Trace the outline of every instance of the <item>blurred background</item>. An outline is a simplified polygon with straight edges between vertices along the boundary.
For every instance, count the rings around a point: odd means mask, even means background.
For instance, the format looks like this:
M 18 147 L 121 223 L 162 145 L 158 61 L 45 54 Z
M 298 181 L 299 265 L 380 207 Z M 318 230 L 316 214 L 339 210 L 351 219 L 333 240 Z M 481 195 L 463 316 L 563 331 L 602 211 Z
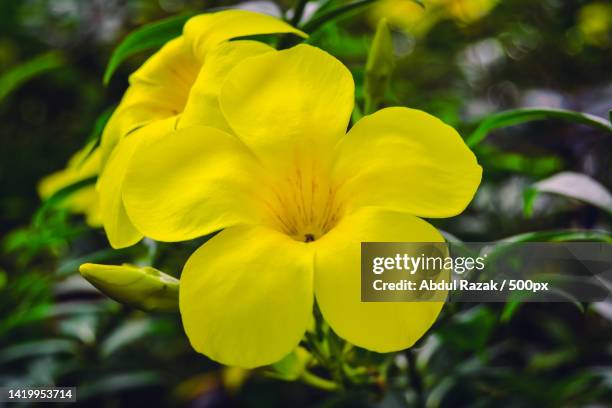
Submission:
M 71 157 L 96 131 L 96 120 L 119 101 L 127 86 L 127 77 L 150 53 L 140 53 L 121 65 L 107 87 L 102 80 L 111 52 L 126 35 L 143 24 L 182 13 L 237 6 L 284 17 L 294 4 L 290 1 L 120 0 L 0 0 L 0 235 L 0 386 L 77 385 L 79 404 L 108 407 L 131 405 L 215 407 L 297 407 L 510 406 L 612 406 L 612 303 L 585 304 L 575 301 L 546 304 L 454 304 L 446 307 L 433 331 L 419 342 L 412 352 L 396 354 L 389 369 L 389 379 L 377 389 L 327 393 L 301 384 L 272 378 L 263 369 L 254 372 L 220 367 L 192 350 L 183 334 L 178 314 L 145 314 L 107 299 L 77 274 L 82 262 L 122 263 L 151 258 L 151 245 L 146 243 L 124 250 L 110 250 L 101 229 L 88 227 L 85 218 L 62 207 L 41 213 L 41 179 L 65 167 Z M 569 109 L 607 118 L 612 102 L 612 2 L 600 0 L 426 0 L 424 9 L 411 0 L 381 0 L 322 27 L 309 41 L 341 59 L 352 71 L 357 84 L 357 98 L 362 98 L 364 66 L 378 19 L 386 17 L 392 30 L 395 66 L 384 105 L 401 105 L 421 109 L 438 116 L 467 136 L 483 117 L 508 109 L 538 106 Z M 481 242 L 529 236 L 545 240 L 577 239 L 611 241 L 612 211 L 591 195 L 593 186 L 608 194 L 612 186 L 612 138 L 602 130 L 559 120 L 546 120 L 498 129 L 475 148 L 485 176 L 476 198 L 463 215 L 450 220 L 436 220 L 436 225 L 458 240 Z M 572 185 L 575 195 L 531 194 L 541 182 L 561 172 L 580 173 L 584 178 Z M 155 264 L 174 276 L 198 242 L 170 250 L 160 243 L 155 250 Z M 311 14 L 325 1 L 308 2 L 304 18 Z

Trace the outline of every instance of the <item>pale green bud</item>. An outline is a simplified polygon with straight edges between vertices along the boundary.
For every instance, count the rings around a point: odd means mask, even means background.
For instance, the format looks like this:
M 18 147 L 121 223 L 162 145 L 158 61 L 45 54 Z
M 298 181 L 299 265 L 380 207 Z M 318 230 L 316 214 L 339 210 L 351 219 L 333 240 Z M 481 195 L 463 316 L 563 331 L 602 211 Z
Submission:
M 127 264 L 121 265 L 106 265 L 86 263 L 80 266 L 79 270 L 82 276 L 98 289 L 112 299 L 122 303 L 144 311 L 178 311 L 178 303 L 179 283 L 177 279 L 151 267 L 139 267 Z

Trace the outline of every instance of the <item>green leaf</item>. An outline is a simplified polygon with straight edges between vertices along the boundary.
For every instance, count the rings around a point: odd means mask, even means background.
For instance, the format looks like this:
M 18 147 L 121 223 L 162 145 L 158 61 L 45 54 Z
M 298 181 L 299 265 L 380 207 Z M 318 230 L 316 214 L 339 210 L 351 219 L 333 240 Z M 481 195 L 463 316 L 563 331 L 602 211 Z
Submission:
M 550 193 L 578 200 L 592 205 L 612 214 L 612 194 L 600 183 L 584 174 L 572 172 L 563 172 L 536 183 L 527 191 L 531 191 L 531 202 L 527 203 L 532 205 L 536 195 L 539 193 Z
M 466 140 L 468 146 L 473 147 L 479 144 L 492 130 L 504 127 L 512 126 L 532 121 L 552 119 L 559 119 L 590 126 L 612 133 L 612 127 L 609 122 L 602 118 L 589 114 L 566 110 L 542 108 L 523 108 L 502 112 L 489 116 L 482 121 L 477 128 Z
M 53 354 L 74 354 L 77 350 L 77 344 L 75 341 L 66 339 L 46 339 L 44 340 L 39 340 L 26 342 L 3 348 L 0 354 L 0 364 L 4 364 L 8 362 L 25 358 L 29 358 L 37 356 Z
M 517 301 L 509 301 L 505 303 L 504 308 L 501 314 L 500 319 L 501 323 L 506 323 L 510 321 L 518 309 L 521 304 L 521 302 Z
M 492 332 L 495 326 L 496 319 L 492 312 L 487 308 L 482 306 L 476 306 L 468 310 L 459 314 L 455 315 L 451 321 L 437 330 L 437 335 L 441 338 L 443 342 L 461 350 L 480 350 L 484 347 Z
M 104 74 L 104 85 L 108 84 L 117 68 L 128 58 L 140 52 L 147 50 L 156 49 L 160 47 L 170 40 L 181 35 L 184 24 L 194 14 L 191 13 L 175 16 L 144 25 L 131 33 L 125 38 L 113 52 L 110 59 Z
M 97 118 L 91 131 L 86 141 L 87 151 L 83 156 L 79 164 L 80 165 L 84 163 L 90 156 L 100 144 L 102 134 L 105 127 L 107 123 L 114 111 L 117 105 L 112 105 L 112 106 L 103 111 Z
M 358 10 L 373 3 L 376 0 L 359 0 L 343 5 L 336 8 L 326 11 L 314 16 L 300 28 L 307 33 L 313 33 L 325 24 L 347 15 L 347 14 Z
M 532 157 L 512 152 L 505 152 L 491 146 L 479 145 L 474 150 L 482 166 L 489 170 L 495 170 L 516 172 L 537 177 L 544 177 L 560 170 L 563 166 L 562 160 L 555 156 L 546 156 Z
M 6 72 L 0 75 L 0 102 L 13 91 L 29 80 L 37 76 L 49 71 L 63 66 L 65 62 L 63 56 L 59 53 L 55 51 L 43 54 L 10 69 Z
M 538 195 L 538 190 L 532 187 L 529 187 L 524 191 L 523 196 L 523 213 L 526 218 L 530 218 L 533 214 L 533 207 Z
M 562 230 L 554 230 L 531 232 L 508 237 L 499 240 L 497 245 L 501 245 L 526 242 L 562 242 L 575 241 L 598 242 L 612 242 L 612 233 L 602 230 L 591 230 L 569 229 Z
M 100 346 L 101 354 L 104 358 L 108 358 L 112 354 L 122 349 L 128 345 L 136 342 L 144 338 L 153 331 L 153 323 L 150 319 L 142 318 L 133 320 L 129 320 L 123 323 L 112 332 L 104 341 Z
M 89 383 L 79 386 L 78 395 L 79 400 L 82 401 L 102 396 L 107 397 L 110 395 L 117 395 L 124 394 L 130 391 L 151 387 L 158 385 L 163 384 L 164 378 L 160 372 L 148 370 L 149 371 L 140 371 L 124 373 L 116 373 L 102 377 L 96 377 L 95 382 Z
M 88 186 L 95 184 L 98 176 L 92 176 L 76 182 L 65 187 L 57 191 L 47 199 L 34 215 L 33 220 L 34 226 L 38 227 L 42 226 L 45 217 L 48 212 L 59 205 L 66 199 L 76 192 Z
M 295 381 L 302 375 L 305 370 L 308 363 L 312 358 L 308 351 L 302 347 L 298 347 L 281 360 L 270 366 L 271 371 L 267 374 L 272 377 L 288 381 Z
M 370 48 L 365 69 L 364 88 L 365 107 L 364 112 L 366 115 L 374 112 L 381 104 L 387 91 L 394 66 L 394 57 L 391 33 L 388 27 L 386 19 L 382 18 L 378 23 L 375 35 Z

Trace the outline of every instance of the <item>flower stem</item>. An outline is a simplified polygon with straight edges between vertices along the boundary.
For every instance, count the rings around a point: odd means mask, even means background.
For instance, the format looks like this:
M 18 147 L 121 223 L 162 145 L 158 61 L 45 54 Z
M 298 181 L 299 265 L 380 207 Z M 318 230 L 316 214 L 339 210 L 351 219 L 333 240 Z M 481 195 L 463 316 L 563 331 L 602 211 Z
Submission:
M 416 404 L 417 407 L 425 407 L 425 398 L 422 379 L 417 369 L 416 364 L 416 359 L 414 351 L 411 349 L 407 350 L 407 355 L 409 363 L 409 372 L 410 382 L 416 394 L 417 399 Z
M 295 5 L 293 9 L 293 14 L 290 23 L 292 26 L 297 27 L 301 20 L 302 19 L 305 7 L 309 0 L 297 0 Z
M 320 377 L 304 369 L 300 377 L 303 382 L 317 388 L 328 391 L 335 391 L 339 389 L 339 386 L 334 382 Z

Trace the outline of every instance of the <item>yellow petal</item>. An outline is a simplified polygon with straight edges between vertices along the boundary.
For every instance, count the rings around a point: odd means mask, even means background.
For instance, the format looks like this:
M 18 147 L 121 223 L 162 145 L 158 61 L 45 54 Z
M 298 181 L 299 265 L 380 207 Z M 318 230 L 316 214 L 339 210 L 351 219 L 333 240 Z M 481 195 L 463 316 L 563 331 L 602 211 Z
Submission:
M 230 226 L 247 223 L 260 222 L 258 218 L 263 212 L 262 204 L 256 198 L 259 188 L 261 171 L 251 154 L 236 137 L 209 127 L 196 126 L 177 130 L 171 136 L 162 138 L 147 146 L 141 146 L 131 160 L 124 182 L 123 197 L 128 215 L 134 224 L 144 235 L 160 241 L 178 241 L 192 239 Z
M 109 120 L 102 135 L 101 146 L 103 152 L 102 163 L 105 163 L 120 138 L 137 129 L 154 121 L 169 118 L 182 112 L 200 67 L 199 63 L 194 59 L 182 36 L 170 41 L 151 57 L 136 71 L 130 77 L 130 85 L 119 105 Z
M 245 10 L 228 10 L 215 13 L 202 14 L 191 18 L 184 26 L 184 36 L 192 48 L 194 56 L 202 62 L 210 48 L 224 41 L 234 38 L 255 35 L 279 33 L 292 33 L 304 37 L 308 37 L 305 33 L 274 17 L 267 15 Z
M 293 162 L 296 156 L 313 151 L 318 156 L 322 155 L 345 133 L 353 106 L 354 86 L 351 74 L 341 62 L 324 51 L 308 45 L 300 45 L 293 48 L 250 58 L 237 66 L 228 76 L 221 90 L 220 103 L 223 114 L 231 127 L 250 148 L 268 164 L 276 164 L 281 156 Z
M 203 125 L 213 127 L 227 132 L 231 131 L 220 110 L 218 99 L 221 87 L 230 70 L 240 62 L 249 57 L 275 50 L 263 43 L 252 41 L 233 41 L 221 43 L 209 51 L 197 79 L 192 88 L 184 112 L 179 121 L 179 128 L 195 125 Z
M 183 270 L 180 281 L 179 304 L 185 331 L 194 349 L 223 364 L 248 368 L 270 364 L 280 360 L 297 346 L 305 331 L 312 312 L 313 295 L 312 282 L 312 253 L 308 246 L 273 230 L 255 226 L 241 226 L 224 230 L 201 247 L 190 257 Z
M 143 236 L 132 223 L 126 212 L 122 197 L 125 174 L 135 152 L 140 145 L 152 143 L 161 138 L 168 137 L 174 131 L 175 118 L 170 118 L 155 122 L 135 131 L 127 137 L 123 138 L 113 151 L 98 181 L 97 187 L 99 194 L 103 223 L 108 240 L 113 248 L 122 248 L 130 246 L 138 242 Z
M 364 206 L 372 206 L 405 212 L 424 217 L 449 217 L 461 213 L 472 199 L 480 182 L 482 170 L 472 153 L 455 130 L 438 119 L 422 111 L 396 107 L 381 110 L 360 120 L 338 145 L 334 174 L 335 180 L 342 185 L 339 196 L 349 212 Z
M 344 218 L 334 229 L 315 243 L 315 294 L 323 316 L 337 334 L 355 345 L 377 352 L 392 352 L 410 347 L 428 330 L 435 320 L 443 306 L 443 302 L 361 302 L 360 248 L 362 242 L 443 242 L 443 238 L 437 230 L 426 222 L 412 215 L 369 208 L 360 210 Z

